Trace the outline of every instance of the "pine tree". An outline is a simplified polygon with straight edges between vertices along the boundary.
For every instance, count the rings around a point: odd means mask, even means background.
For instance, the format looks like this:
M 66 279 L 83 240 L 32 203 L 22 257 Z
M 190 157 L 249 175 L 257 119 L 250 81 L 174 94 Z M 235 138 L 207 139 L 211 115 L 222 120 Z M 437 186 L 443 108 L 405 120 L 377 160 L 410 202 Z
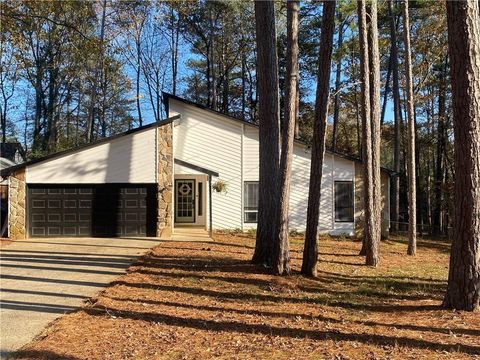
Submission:
M 286 55 L 287 61 L 286 69 L 285 110 L 285 120 L 283 126 L 282 147 L 279 174 L 279 201 L 277 209 L 277 223 L 275 227 L 276 232 L 275 237 L 274 270 L 276 274 L 290 273 L 289 256 L 289 229 L 288 225 L 290 188 L 291 178 L 291 170 L 297 110 L 297 90 L 299 77 L 298 58 L 298 29 L 299 1 L 293 0 L 287 1 L 287 51 Z
M 273 258 L 274 232 L 272 230 L 272 222 L 274 225 L 277 214 L 276 206 L 279 164 L 279 133 L 280 125 L 278 63 L 276 43 L 275 14 L 274 3 L 269 1 L 255 1 L 255 11 L 257 54 L 257 73 L 259 104 L 259 191 L 258 214 L 257 233 L 255 251 L 252 259 L 252 263 L 272 266 Z
M 409 6 L 408 0 L 404 0 L 403 7 L 404 29 L 405 55 L 406 77 L 407 111 L 407 128 L 408 132 L 407 139 L 407 163 L 408 185 L 408 209 L 409 219 L 408 236 L 409 238 L 407 255 L 416 255 L 416 203 L 415 148 L 415 121 L 412 76 L 411 54 L 410 35 Z
M 451 1 L 447 3 L 448 42 L 453 101 L 453 113 L 455 144 L 455 205 L 454 232 L 452 242 L 448 286 L 444 301 L 444 306 L 451 309 L 475 311 L 480 309 L 480 100 L 480 19 L 478 2 L 474 1 L 456 2 Z
M 325 150 L 326 130 L 326 126 L 328 115 L 329 83 L 331 68 L 331 61 L 335 20 L 335 1 L 323 1 L 323 9 L 320 48 L 318 67 L 318 72 L 316 98 L 314 128 L 312 147 L 310 175 L 309 195 L 307 213 L 307 222 L 302 267 L 301 273 L 307 276 L 317 276 L 318 247 L 318 226 L 320 206 L 321 188 L 323 164 Z

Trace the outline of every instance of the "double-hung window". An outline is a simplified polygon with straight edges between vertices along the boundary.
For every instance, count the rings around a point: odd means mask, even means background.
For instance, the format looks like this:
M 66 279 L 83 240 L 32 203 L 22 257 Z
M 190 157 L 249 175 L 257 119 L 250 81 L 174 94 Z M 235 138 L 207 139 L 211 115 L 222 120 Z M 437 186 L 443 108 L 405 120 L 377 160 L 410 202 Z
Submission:
M 250 182 L 244 182 L 244 223 L 256 223 L 258 219 L 258 194 L 259 190 L 258 186 L 258 182 L 254 182 L 248 181 Z
M 353 181 L 335 181 L 335 222 L 354 222 L 354 196 Z

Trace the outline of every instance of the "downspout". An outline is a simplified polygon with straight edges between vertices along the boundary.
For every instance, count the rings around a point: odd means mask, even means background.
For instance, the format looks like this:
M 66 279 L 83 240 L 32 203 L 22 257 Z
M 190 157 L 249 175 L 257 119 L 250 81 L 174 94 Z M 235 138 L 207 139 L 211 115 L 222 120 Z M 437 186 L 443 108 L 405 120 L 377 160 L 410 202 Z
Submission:
M 213 233 L 212 222 L 213 224 L 212 217 L 212 175 L 209 174 L 208 176 L 209 188 L 209 235 L 212 240 Z
M 8 177 L 7 182 L 8 187 L 7 190 L 7 210 L 6 225 L 7 223 L 6 233 L 9 239 L 10 237 L 10 224 L 11 204 L 10 196 L 11 192 L 10 190 L 11 186 L 11 173 Z M 29 206 L 26 204 L 25 208 L 27 208 Z
M 335 218 L 335 156 L 332 152 L 332 168 L 331 172 L 332 182 L 332 201 L 331 205 L 332 223 L 332 234 L 335 234 L 335 227 L 336 223 Z
M 241 228 L 242 232 L 244 229 L 244 134 L 245 126 L 246 125 L 242 124 L 241 143 L 241 174 L 240 178 L 241 182 L 240 186 L 241 194 L 241 207 L 240 211 L 241 221 Z

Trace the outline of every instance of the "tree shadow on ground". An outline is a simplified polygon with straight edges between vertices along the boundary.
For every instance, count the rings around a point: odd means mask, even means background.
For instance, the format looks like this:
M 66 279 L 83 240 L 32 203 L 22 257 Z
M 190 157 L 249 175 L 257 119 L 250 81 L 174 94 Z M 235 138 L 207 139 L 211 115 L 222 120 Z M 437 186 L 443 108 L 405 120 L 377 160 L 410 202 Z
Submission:
M 417 238 L 417 247 L 421 249 L 421 248 L 438 251 L 442 253 L 449 254 L 450 252 L 450 242 L 446 239 L 427 239 Z M 401 244 L 407 246 L 408 244 L 408 240 L 403 238 L 391 238 L 384 241 L 388 244 Z
M 166 301 L 161 301 L 145 299 L 122 298 L 118 297 L 108 297 L 114 301 L 131 302 L 161 306 L 179 307 L 188 309 L 235 313 L 245 315 L 252 315 L 266 317 L 289 318 L 297 319 L 301 317 L 309 319 L 315 319 L 332 323 L 344 323 L 344 320 L 339 319 L 322 315 L 311 315 L 295 313 L 275 312 L 262 310 L 242 309 L 226 307 L 211 306 L 205 305 L 187 304 L 178 302 Z M 480 330 L 461 328 L 437 328 L 433 327 L 408 324 L 388 323 L 383 323 L 371 321 L 353 320 L 349 320 L 348 322 L 374 327 L 374 326 L 393 327 L 400 329 L 412 330 L 417 331 L 434 332 L 444 334 L 460 334 L 476 336 L 480 336 Z
M 314 294 L 328 294 L 338 296 L 352 297 L 356 295 L 361 296 L 377 297 L 382 299 L 389 298 L 393 299 L 416 300 L 420 300 L 430 298 L 434 294 L 440 295 L 444 290 L 443 286 L 437 289 L 432 286 L 428 286 L 429 294 L 425 294 L 411 295 L 406 292 L 417 289 L 417 283 L 405 283 L 392 280 L 387 279 L 375 280 L 375 285 L 380 285 L 384 288 L 391 287 L 396 284 L 401 283 L 401 290 L 403 293 L 397 294 L 386 291 L 379 291 L 371 289 L 354 289 L 361 284 L 368 284 L 368 281 L 362 280 L 352 279 L 352 281 L 347 281 L 342 278 L 326 277 L 316 277 L 317 282 L 316 287 L 303 285 L 290 284 L 292 291 Z M 211 273 L 205 274 L 198 274 L 194 272 L 188 273 L 168 272 L 160 270 L 148 270 L 140 269 L 133 271 L 140 274 L 171 278 L 182 279 L 188 278 L 200 280 L 213 280 L 225 282 L 233 284 L 240 284 L 254 286 L 262 290 L 269 290 L 274 284 L 271 280 L 267 279 L 211 275 Z M 348 284 L 354 288 L 348 291 L 332 290 L 332 283 L 335 282 L 342 284 Z M 397 289 L 399 292 L 400 285 Z
M 250 324 L 242 322 L 232 321 L 217 321 L 198 318 L 182 317 L 148 312 L 124 311 L 112 307 L 104 308 L 91 307 L 83 309 L 84 312 L 92 316 L 114 316 L 119 317 L 165 324 L 170 326 L 185 327 L 202 330 L 254 334 L 260 334 L 274 336 L 296 338 L 307 338 L 316 340 L 355 341 L 370 344 L 397 346 L 404 346 L 410 348 L 427 349 L 443 351 L 456 351 L 468 354 L 480 354 L 480 347 L 460 344 L 441 344 L 433 342 L 405 337 L 393 337 L 375 334 L 353 333 L 345 333 L 338 331 L 331 331 L 313 330 L 290 327 L 281 327 L 264 324 Z
M 44 350 L 39 351 L 35 350 L 19 350 L 9 355 L 8 359 L 20 359 L 51 360 L 81 360 L 81 358 L 69 355 L 64 354 L 60 354 L 55 352 Z
M 226 292 L 193 287 L 184 287 L 151 283 L 134 283 L 120 280 L 112 283 L 113 287 L 115 285 L 141 289 L 148 289 L 167 292 L 187 294 L 226 300 L 235 300 L 243 302 L 268 302 L 275 303 L 279 302 L 299 304 L 310 304 L 334 306 L 349 309 L 355 309 L 368 311 L 383 312 L 389 313 L 393 312 L 410 311 L 435 310 L 440 309 L 438 305 L 413 305 L 385 304 L 379 305 L 375 304 L 333 300 L 331 296 L 329 297 L 325 296 L 309 297 L 301 294 L 295 293 L 290 297 L 281 296 L 259 293 L 246 293 Z M 342 295 L 338 292 L 333 292 L 333 294 Z
M 267 280 L 263 281 L 256 278 L 247 278 L 241 275 L 246 273 L 265 274 L 271 274 L 268 269 L 252 265 L 246 261 L 242 262 L 237 259 L 232 259 L 217 257 L 190 257 L 187 262 L 185 259 L 153 256 L 144 261 L 141 265 L 149 268 L 134 270 L 144 274 L 173 277 L 185 277 L 208 278 L 222 281 L 242 283 L 248 285 L 270 285 L 271 281 Z M 364 295 L 377 296 L 383 299 L 388 298 L 419 299 L 440 296 L 444 293 L 446 285 L 444 281 L 423 278 L 390 276 L 375 277 L 357 276 L 348 276 L 337 273 L 319 270 L 320 275 L 316 279 L 311 279 L 310 283 L 315 286 L 303 286 L 300 290 L 314 293 L 330 289 L 332 284 L 343 285 L 356 289 L 360 286 L 367 286 L 371 289 L 362 289 Z M 239 273 L 239 277 L 226 276 L 221 273 Z M 423 294 L 408 295 L 409 293 L 417 291 Z M 223 275 L 208 275 L 204 273 L 218 273 Z M 177 272 L 166 271 L 164 270 L 173 270 Z

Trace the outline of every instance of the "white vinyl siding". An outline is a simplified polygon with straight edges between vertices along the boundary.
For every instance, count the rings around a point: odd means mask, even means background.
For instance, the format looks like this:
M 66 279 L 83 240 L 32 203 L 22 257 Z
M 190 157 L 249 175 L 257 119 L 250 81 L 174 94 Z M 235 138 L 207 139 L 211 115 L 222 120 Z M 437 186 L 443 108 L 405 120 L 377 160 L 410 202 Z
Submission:
M 180 113 L 182 118 L 174 123 L 174 154 L 175 158 L 219 173 L 219 179 L 213 177 L 213 181 L 222 180 L 227 184 L 227 192 L 218 193 L 212 190 L 212 212 L 213 228 L 219 229 L 234 228 L 241 228 L 243 212 L 242 205 L 241 156 L 241 142 L 242 124 L 226 119 L 222 116 L 170 99 L 169 106 L 169 117 Z M 175 165 L 175 174 L 191 174 L 196 172 Z
M 244 125 L 243 148 L 243 181 L 258 181 L 259 173 L 259 149 L 258 128 L 252 126 Z
M 128 135 L 127 135 L 64 155 L 58 156 L 40 163 L 31 165 L 26 168 L 26 183 L 71 184 L 80 184 L 91 183 L 95 184 L 108 183 L 156 183 L 155 173 L 156 149 L 156 126 Z
M 218 172 L 221 180 L 227 182 L 227 194 L 213 192 L 213 227 L 218 229 L 227 228 L 241 228 L 245 230 L 256 227 L 256 223 L 245 222 L 245 194 L 244 183 L 258 181 L 259 156 L 258 127 L 240 122 L 204 109 L 172 99 L 169 100 L 170 116 L 181 114 L 182 118 L 174 123 L 174 150 L 175 158 Z M 355 181 L 355 165 L 354 161 L 326 152 L 324 161 L 321 194 L 321 205 L 319 221 L 320 232 L 335 234 L 353 234 L 355 222 L 335 222 L 334 189 L 334 181 Z M 294 147 L 290 196 L 290 212 L 289 225 L 291 229 L 305 231 L 309 185 L 310 163 L 310 150 L 304 145 L 295 142 Z M 184 167 L 175 165 L 175 174 L 195 174 L 196 172 Z

